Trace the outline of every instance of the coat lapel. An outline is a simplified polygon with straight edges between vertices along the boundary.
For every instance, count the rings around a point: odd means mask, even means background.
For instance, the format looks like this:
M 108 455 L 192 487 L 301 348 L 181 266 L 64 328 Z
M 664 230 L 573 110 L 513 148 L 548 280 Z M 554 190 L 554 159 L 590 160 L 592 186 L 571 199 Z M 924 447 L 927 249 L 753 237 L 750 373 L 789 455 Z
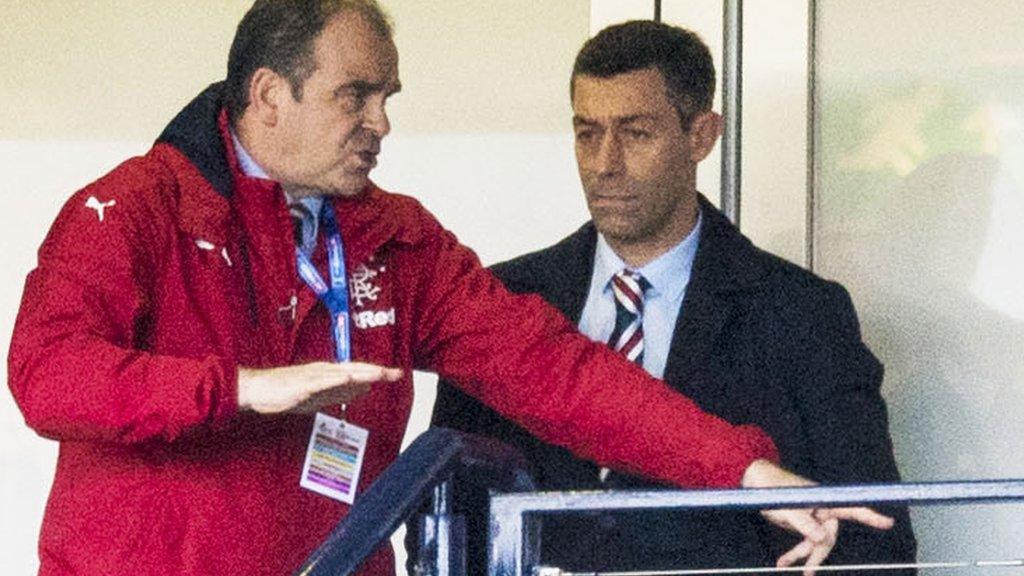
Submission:
M 752 244 L 704 197 L 699 197 L 703 221 L 701 235 L 690 283 L 687 288 L 683 307 L 675 326 L 664 376 L 665 381 L 684 394 L 691 396 L 695 393 L 694 375 L 699 367 L 705 364 L 717 337 L 733 314 L 740 294 L 756 285 L 764 272 Z
M 703 364 L 715 339 L 722 329 L 731 313 L 731 301 L 707 290 L 702 290 L 692 285 L 687 291 L 683 310 L 676 322 L 664 376 L 665 381 L 687 396 L 693 396 L 692 378 L 697 367 Z
M 757 286 L 766 271 L 756 248 L 704 197 L 699 197 L 703 217 L 701 236 L 690 282 L 687 289 L 682 312 L 676 322 L 664 376 L 665 382 L 684 393 L 691 393 L 693 376 L 711 352 L 716 339 L 730 319 L 743 292 Z M 516 292 L 537 293 L 557 308 L 574 324 L 578 324 L 590 286 L 597 235 L 593 223 L 587 223 L 573 234 L 540 254 L 540 258 L 530 261 L 530 269 L 505 276 L 501 267 L 497 270 Z
M 596 231 L 592 223 L 588 223 L 547 251 L 547 259 L 540 268 L 546 275 L 545 279 L 535 291 L 564 314 L 574 325 L 578 324 L 584 307 L 591 280 L 596 242 Z

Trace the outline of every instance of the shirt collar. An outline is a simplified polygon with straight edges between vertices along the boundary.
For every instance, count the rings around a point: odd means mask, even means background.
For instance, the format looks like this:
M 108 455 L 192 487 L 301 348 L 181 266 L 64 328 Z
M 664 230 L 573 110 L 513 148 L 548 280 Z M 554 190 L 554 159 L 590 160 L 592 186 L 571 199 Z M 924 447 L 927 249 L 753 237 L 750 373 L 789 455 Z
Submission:
M 247 176 L 268 180 L 272 180 L 267 174 L 256 162 L 249 154 L 242 145 L 235 132 L 232 129 L 231 136 L 240 167 L 243 173 Z
M 242 145 L 235 132 L 232 129 L 231 134 L 232 140 L 241 170 L 246 176 L 263 179 L 272 180 L 269 176 L 255 160 L 251 156 Z M 318 216 L 322 207 L 323 199 L 321 196 L 310 196 L 299 199 L 316 218 Z M 287 203 L 292 204 L 293 200 L 289 194 L 282 189 Z
M 658 257 L 637 270 L 647 280 L 651 287 L 646 293 L 650 296 L 660 296 L 672 301 L 678 299 L 684 292 L 690 278 L 699 242 L 700 232 L 702 225 L 702 213 L 698 210 L 697 222 L 689 234 L 679 243 Z M 596 249 L 594 277 L 602 279 L 604 290 L 610 290 L 610 281 L 613 275 L 628 267 L 609 245 L 603 234 L 598 233 Z

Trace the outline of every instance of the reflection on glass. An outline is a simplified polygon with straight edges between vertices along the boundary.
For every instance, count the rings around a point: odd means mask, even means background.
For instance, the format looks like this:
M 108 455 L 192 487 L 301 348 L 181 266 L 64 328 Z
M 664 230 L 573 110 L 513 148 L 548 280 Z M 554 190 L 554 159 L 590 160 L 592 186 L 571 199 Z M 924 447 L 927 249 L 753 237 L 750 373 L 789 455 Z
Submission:
M 849 287 L 860 310 L 865 339 L 887 367 L 885 388 L 898 460 L 906 480 L 1024 477 L 1024 245 L 1024 27 L 1024 3 L 1002 0 L 970 6 L 950 0 L 908 0 L 897 3 L 836 0 L 818 3 L 818 84 L 817 209 L 814 226 L 816 271 Z M 983 514 L 965 516 L 953 508 L 915 511 L 921 560 L 1019 556 L 1024 539 L 1024 512 L 1020 505 L 992 507 Z

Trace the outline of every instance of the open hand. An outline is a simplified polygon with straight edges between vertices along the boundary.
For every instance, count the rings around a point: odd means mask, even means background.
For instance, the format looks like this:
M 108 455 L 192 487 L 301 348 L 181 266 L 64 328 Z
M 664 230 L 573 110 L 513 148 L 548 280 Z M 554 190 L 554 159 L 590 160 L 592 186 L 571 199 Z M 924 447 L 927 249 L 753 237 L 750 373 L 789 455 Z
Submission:
M 238 401 L 240 409 L 247 409 L 263 414 L 274 414 L 286 412 L 315 412 L 324 406 L 348 403 L 369 391 L 372 382 L 396 381 L 402 377 L 403 370 L 358 362 L 316 362 L 307 364 L 266 369 L 256 369 L 240 368 L 238 378 Z
M 804 559 L 804 576 L 811 576 L 827 557 L 836 543 L 840 520 L 854 521 L 878 529 L 890 529 L 894 523 L 893 519 L 866 507 L 845 507 L 841 508 L 813 508 L 765 510 L 760 513 L 771 523 L 804 536 L 802 541 L 778 559 L 777 567 L 789 567 Z M 744 488 L 763 488 L 813 486 L 813 482 L 765 460 L 757 460 L 748 467 L 741 482 Z

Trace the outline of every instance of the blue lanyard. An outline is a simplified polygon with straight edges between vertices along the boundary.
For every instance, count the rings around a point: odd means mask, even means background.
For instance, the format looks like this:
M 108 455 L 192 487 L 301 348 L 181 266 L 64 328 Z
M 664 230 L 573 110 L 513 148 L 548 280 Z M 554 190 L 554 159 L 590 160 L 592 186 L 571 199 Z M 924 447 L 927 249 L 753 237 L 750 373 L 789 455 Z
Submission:
M 336 351 L 336 357 L 339 362 L 347 362 L 351 360 L 351 344 L 349 326 L 350 311 L 349 304 L 349 296 L 343 246 L 334 211 L 329 200 L 325 198 L 321 212 L 327 240 L 329 264 L 330 286 L 328 286 L 308 256 L 297 245 L 296 250 L 298 272 L 300 276 L 325 304 L 330 312 Z

